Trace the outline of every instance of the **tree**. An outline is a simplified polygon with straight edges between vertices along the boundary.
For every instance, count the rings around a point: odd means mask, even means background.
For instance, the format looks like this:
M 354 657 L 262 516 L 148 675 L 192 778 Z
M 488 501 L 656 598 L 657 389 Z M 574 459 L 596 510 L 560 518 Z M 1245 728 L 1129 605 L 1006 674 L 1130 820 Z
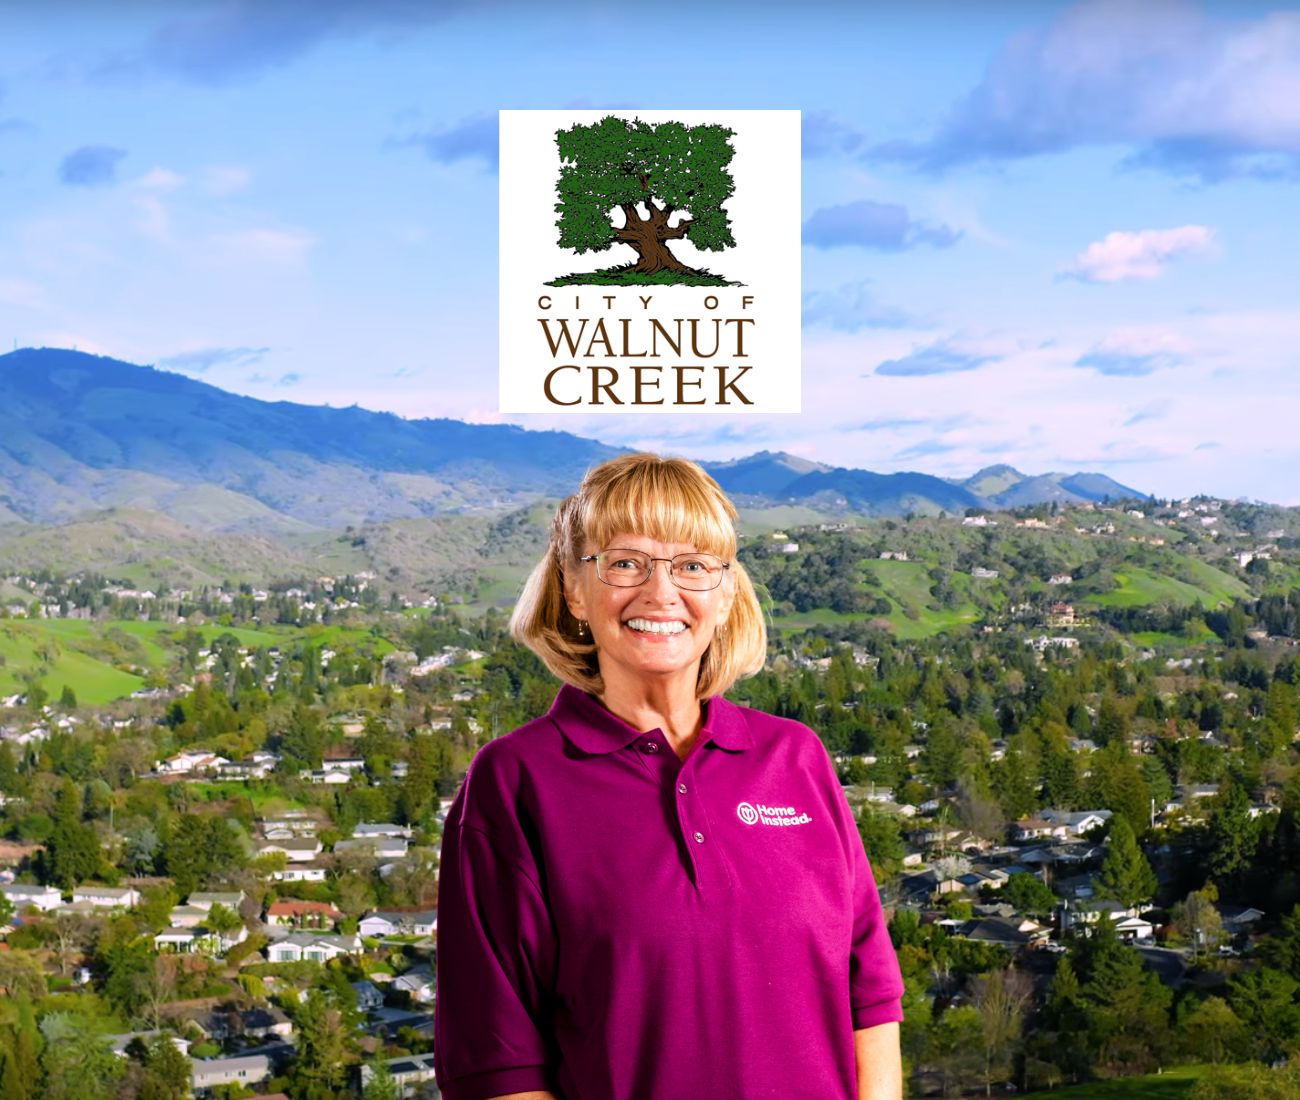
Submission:
M 49 1013 L 42 1020 L 41 1031 L 45 1039 L 45 1047 L 40 1057 L 45 1076 L 44 1090 L 40 1095 L 47 1100 L 86 1100 L 93 1097 L 105 1097 L 113 1095 L 113 1085 L 126 1071 L 126 1061 L 115 1054 L 106 1040 L 93 1032 L 84 1020 L 69 1013 Z
M 391 1075 L 385 1062 L 380 1061 L 373 1063 L 370 1067 L 370 1076 L 362 1094 L 362 1100 L 399 1100 L 400 1095 L 397 1084 Z
M 1171 913 L 1171 923 L 1176 936 L 1181 940 L 1191 945 L 1194 956 L 1204 951 L 1213 951 L 1225 937 L 1222 918 L 1215 904 L 1219 895 L 1212 883 L 1201 890 L 1190 893 L 1185 899 L 1174 906 Z
M 595 123 L 557 131 L 556 140 L 562 162 L 557 205 L 560 246 L 581 253 L 606 251 L 616 243 L 630 246 L 638 257 L 631 270 L 642 275 L 661 272 L 692 273 L 669 249 L 668 241 L 685 239 L 701 250 L 718 251 L 735 245 L 723 205 L 735 190 L 728 166 L 735 152 L 728 141 L 735 131 L 719 125 L 687 126 L 679 122 L 646 123 L 638 119 L 630 121 L 609 116 Z M 608 212 L 616 208 L 622 211 L 623 226 L 613 225 Z M 670 223 L 675 212 L 690 212 L 675 225 Z
M 882 887 L 898 876 L 906 851 L 897 819 L 887 813 L 877 811 L 867 807 L 858 814 L 858 829 L 877 884 Z
M 323 1100 L 343 1085 L 347 1062 L 352 1048 L 352 1037 L 344 1009 L 318 989 L 313 989 L 293 1018 L 297 1035 L 297 1057 L 293 1071 L 296 1095 L 304 1100 Z
M 1032 995 L 1032 983 L 1027 977 L 1009 968 L 993 972 L 975 982 L 974 1005 L 980 1016 L 983 1056 L 983 1079 L 986 1096 L 991 1095 L 994 1079 L 1007 1079 L 1010 1074 L 1016 1049 L 1020 1039 L 1026 1010 Z
M 1056 894 L 1036 875 L 1026 872 L 1017 872 L 1012 874 L 1000 891 L 1000 896 L 1020 912 L 1038 915 L 1045 915 L 1051 913 L 1058 901 Z
M 1138 844 L 1127 818 L 1117 814 L 1112 820 L 1106 855 L 1096 881 L 1096 896 L 1103 899 L 1112 899 L 1128 906 L 1151 900 L 1155 893 L 1157 882 L 1155 874 Z

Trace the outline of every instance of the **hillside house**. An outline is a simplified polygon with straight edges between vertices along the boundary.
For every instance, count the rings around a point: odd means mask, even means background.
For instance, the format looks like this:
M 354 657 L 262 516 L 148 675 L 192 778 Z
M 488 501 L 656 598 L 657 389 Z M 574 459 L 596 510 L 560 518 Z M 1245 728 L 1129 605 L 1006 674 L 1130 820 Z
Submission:
M 52 886 L 39 886 L 32 884 L 9 883 L 0 885 L 0 895 L 9 901 L 16 913 L 33 906 L 43 912 L 59 908 L 63 903 L 61 891 Z
M 359 923 L 359 931 L 362 936 L 377 937 L 398 935 L 413 936 L 431 936 L 437 931 L 437 909 L 418 911 L 375 911 L 363 918 Z
M 425 1085 L 435 1080 L 433 1053 L 403 1056 L 384 1060 L 384 1064 L 396 1088 L 398 1096 L 404 1099 L 424 1094 L 422 1091 Z M 358 1069 L 358 1078 L 360 1090 L 364 1091 L 375 1073 L 370 1064 L 362 1064 Z
M 331 903 L 293 899 L 275 901 L 266 911 L 265 922 L 270 925 L 303 929 L 324 930 L 333 930 L 344 917 L 343 913 L 337 910 Z
M 83 903 L 99 909 L 130 909 L 140 904 L 141 898 L 139 892 L 132 887 L 113 887 L 88 885 L 75 888 L 72 895 L 73 905 Z
M 304 961 L 327 962 L 342 955 L 356 955 L 361 953 L 361 942 L 358 936 L 350 936 L 303 932 L 291 934 L 268 945 L 266 949 L 268 960 L 272 962 L 293 962 Z
M 325 882 L 327 877 L 327 868 L 319 862 L 313 861 L 300 863 L 289 863 L 284 869 L 271 872 L 269 876 L 273 881 L 294 882 Z
M 251 1086 L 265 1081 L 272 1076 L 272 1063 L 268 1056 L 259 1054 L 207 1059 L 191 1059 L 192 1079 L 192 1088 L 194 1092 L 232 1085 Z
M 323 852 L 323 846 L 320 840 L 314 837 L 289 837 L 281 839 L 267 839 L 257 844 L 257 855 L 264 855 L 283 852 L 288 863 L 311 863 Z

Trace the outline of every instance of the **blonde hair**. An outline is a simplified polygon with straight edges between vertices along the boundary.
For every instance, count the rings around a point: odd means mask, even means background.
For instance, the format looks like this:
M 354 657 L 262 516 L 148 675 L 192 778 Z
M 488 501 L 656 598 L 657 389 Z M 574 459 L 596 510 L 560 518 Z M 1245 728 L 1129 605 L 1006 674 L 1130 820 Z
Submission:
M 561 502 L 554 517 L 548 548 L 526 582 L 511 619 L 512 636 L 535 652 L 559 679 L 598 696 L 604 691 L 594 643 L 579 636 L 577 619 L 570 613 L 564 590 L 566 570 L 578 570 L 585 543 L 604 546 L 618 533 L 634 533 L 665 542 L 683 542 L 727 560 L 735 592 L 729 615 L 701 659 L 696 694 L 701 699 L 724 693 L 738 679 L 761 670 L 766 654 L 766 628 L 753 584 L 736 558 L 736 509 L 713 478 L 692 461 L 643 453 L 618 456 L 588 471 L 577 493 Z

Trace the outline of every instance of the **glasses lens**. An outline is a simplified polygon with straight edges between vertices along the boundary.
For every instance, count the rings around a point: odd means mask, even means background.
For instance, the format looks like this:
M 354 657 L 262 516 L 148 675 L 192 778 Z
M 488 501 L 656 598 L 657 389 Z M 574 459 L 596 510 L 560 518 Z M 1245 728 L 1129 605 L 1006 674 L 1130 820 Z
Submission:
M 725 564 L 714 555 L 698 553 L 675 556 L 671 562 L 673 578 L 679 587 L 690 590 L 711 590 L 720 584 Z
M 650 556 L 636 551 L 614 550 L 597 555 L 598 578 L 608 584 L 615 586 L 636 586 L 642 584 L 648 577 L 652 562 Z

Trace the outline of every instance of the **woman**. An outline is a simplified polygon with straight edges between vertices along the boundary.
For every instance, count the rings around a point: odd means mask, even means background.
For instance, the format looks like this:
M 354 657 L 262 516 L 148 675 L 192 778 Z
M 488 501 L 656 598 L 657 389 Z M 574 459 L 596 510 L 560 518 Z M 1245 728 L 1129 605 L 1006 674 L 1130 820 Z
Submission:
M 736 558 L 735 509 L 705 471 L 684 460 L 632 453 L 597 466 L 557 511 L 547 552 L 528 580 L 511 629 L 565 682 L 548 714 L 482 748 L 447 818 L 440 874 L 436 1056 L 439 1082 L 446 1100 L 754 1100 L 894 1100 L 902 1094 L 898 1036 L 902 985 L 861 841 L 825 750 L 812 730 L 732 703 L 720 693 L 762 665 L 767 641 L 754 589 Z

